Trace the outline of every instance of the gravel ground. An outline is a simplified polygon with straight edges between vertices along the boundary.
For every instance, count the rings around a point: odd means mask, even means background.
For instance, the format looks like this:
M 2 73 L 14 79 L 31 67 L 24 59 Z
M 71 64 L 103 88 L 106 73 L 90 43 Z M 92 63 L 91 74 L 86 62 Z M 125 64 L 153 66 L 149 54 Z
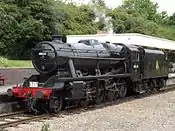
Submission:
M 18 127 L 12 128 L 8 128 L 8 131 L 40 131 L 42 126 L 44 123 L 48 123 L 50 126 L 50 131 L 121 131 L 119 130 L 126 131 L 175 131 L 175 91 L 174 91 L 166 93 L 144 98 L 131 101 L 116 105 L 109 106 L 104 108 L 80 113 L 80 114 L 65 115 L 64 114 L 62 118 L 56 118 L 54 117 L 49 120 L 45 120 L 42 122 L 31 122 L 33 123 L 19 125 Z

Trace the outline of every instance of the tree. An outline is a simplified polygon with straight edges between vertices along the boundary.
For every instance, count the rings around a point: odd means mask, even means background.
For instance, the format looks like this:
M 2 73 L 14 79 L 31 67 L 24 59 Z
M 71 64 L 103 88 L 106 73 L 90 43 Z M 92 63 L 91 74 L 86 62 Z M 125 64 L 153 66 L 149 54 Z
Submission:
M 0 43 L 0 47 L 4 48 L 4 50 L 1 50 L 0 53 L 3 55 L 9 56 L 14 58 L 18 58 L 26 53 L 28 56 L 29 52 L 28 52 L 36 43 L 37 42 L 50 37 L 54 28 L 52 10 L 52 3 L 47 0 L 17 0 L 15 1 L 6 1 L 0 2 L 0 7 L 2 15 L 0 16 L 3 21 L 2 23 L 1 21 L 0 34 L 1 38 Z
M 94 19 L 95 21 L 95 16 L 93 12 L 88 5 L 84 5 L 80 6 L 77 7 L 76 5 L 72 3 L 66 4 L 62 2 L 58 1 L 55 5 L 55 14 L 57 25 L 58 30 L 59 28 L 59 33 L 62 34 L 67 35 L 72 34 L 76 35 L 77 34 L 92 34 L 96 33 L 97 29 L 97 24 L 95 24 Z
M 157 17 L 157 12 L 158 4 L 156 3 L 154 3 L 150 0 L 125 0 L 124 3 L 124 5 L 122 7 L 130 14 L 134 14 L 138 15 L 138 14 L 142 17 L 148 20 L 151 20 L 156 21 Z
M 170 16 L 169 21 L 169 25 L 175 25 L 175 14 L 174 12 L 172 16 Z
M 112 15 L 111 15 L 113 19 L 114 31 L 116 33 L 138 33 L 150 35 L 156 35 L 157 33 L 158 25 L 153 22 L 146 20 L 140 16 L 137 16 L 137 17 L 133 15 L 128 13 L 128 12 L 123 9 L 120 8 L 118 9 L 113 10 L 113 11 Z

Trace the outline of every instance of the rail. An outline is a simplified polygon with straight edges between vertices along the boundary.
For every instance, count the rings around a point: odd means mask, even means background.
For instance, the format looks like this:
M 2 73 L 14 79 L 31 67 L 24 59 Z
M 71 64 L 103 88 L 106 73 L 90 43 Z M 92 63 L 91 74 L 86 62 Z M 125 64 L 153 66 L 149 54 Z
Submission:
M 47 118 L 51 115 L 49 114 L 43 114 L 43 115 L 28 117 L 30 118 L 18 119 L 14 121 L 9 121 L 5 123 L 0 124 L 0 128 L 2 129 L 3 128 L 14 126 L 19 124 L 24 123 L 30 122 L 34 120 L 40 120 L 46 118 Z
M 4 114 L 0 115 L 0 119 L 3 119 L 4 118 L 13 116 L 25 113 L 25 111 L 20 111 L 18 112 L 14 112 L 6 114 Z

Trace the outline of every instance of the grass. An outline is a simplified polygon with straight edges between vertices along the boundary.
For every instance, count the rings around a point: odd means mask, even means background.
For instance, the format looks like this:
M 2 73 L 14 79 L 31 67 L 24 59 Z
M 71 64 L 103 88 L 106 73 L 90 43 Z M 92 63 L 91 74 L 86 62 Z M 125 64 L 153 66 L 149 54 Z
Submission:
M 49 131 L 49 129 L 50 125 L 48 124 L 44 124 L 41 129 L 41 131 Z
M 8 68 L 8 67 L 12 68 L 16 68 L 23 67 L 24 69 L 24 67 L 28 68 L 32 68 L 33 66 L 31 61 L 29 60 L 10 60 L 6 58 L 2 57 L 0 57 L 0 68 Z

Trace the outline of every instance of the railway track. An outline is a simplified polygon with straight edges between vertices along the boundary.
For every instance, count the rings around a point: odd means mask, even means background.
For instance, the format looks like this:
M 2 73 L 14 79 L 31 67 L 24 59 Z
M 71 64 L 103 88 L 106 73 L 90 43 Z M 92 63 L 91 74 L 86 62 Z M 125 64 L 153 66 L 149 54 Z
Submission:
M 4 128 L 9 127 L 13 127 L 18 125 L 21 124 L 27 123 L 33 121 L 37 121 L 45 119 L 43 118 L 47 118 L 51 117 L 51 114 L 44 114 L 35 116 L 33 115 L 27 115 L 23 114 L 26 112 L 17 113 L 19 112 L 11 114 L 9 114 L 1 115 L 0 118 L 0 130 L 3 131 Z
M 18 111 L 20 112 L 15 112 L 11 113 L 3 114 L 0 115 L 0 120 L 7 117 L 10 117 L 18 115 L 25 113 L 25 111 Z
M 38 115 L 26 114 L 26 111 L 22 111 L 0 115 L 0 130 L 2 131 L 4 128 L 9 127 L 16 126 L 20 124 L 28 123 L 32 121 L 39 121 L 44 119 L 48 119 L 54 116 L 59 117 L 64 117 L 64 115 L 78 114 L 84 112 L 97 109 L 107 107 L 105 106 L 110 106 L 119 104 L 130 101 L 137 99 L 140 99 L 145 97 L 149 97 L 155 95 L 163 94 L 168 92 L 173 91 L 175 90 L 175 84 L 172 84 L 162 89 L 158 92 L 156 92 L 144 94 L 135 95 L 126 97 L 122 99 L 119 99 L 115 101 L 110 102 L 106 102 L 98 105 L 91 105 L 86 108 L 82 108 L 74 106 L 75 107 L 70 107 L 65 110 L 62 111 L 58 114 L 46 114 Z

